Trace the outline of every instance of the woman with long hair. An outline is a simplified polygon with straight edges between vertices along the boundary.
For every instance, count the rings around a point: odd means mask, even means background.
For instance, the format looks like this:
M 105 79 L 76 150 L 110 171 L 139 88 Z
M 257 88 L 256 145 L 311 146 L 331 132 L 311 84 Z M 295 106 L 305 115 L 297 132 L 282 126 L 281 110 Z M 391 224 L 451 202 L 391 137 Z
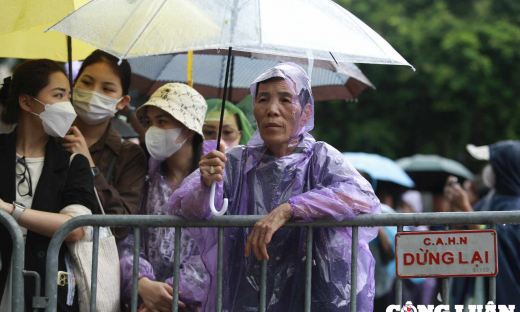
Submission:
M 62 68 L 53 61 L 45 59 L 27 61 L 19 65 L 15 70 L 12 77 L 6 79 L 0 92 L 0 101 L 3 106 L 2 121 L 7 124 L 18 124 L 12 133 L 0 135 L 0 171 L 2 175 L 0 182 L 0 208 L 10 214 L 18 223 L 25 239 L 25 270 L 37 272 L 40 276 L 42 290 L 48 277 L 55 280 L 57 276 L 46 276 L 46 254 L 51 238 L 61 225 L 73 217 L 98 212 L 98 207 L 93 190 L 94 186 L 87 158 L 81 155 L 75 155 L 72 159 L 70 153 L 62 149 L 53 137 L 63 137 L 69 132 L 76 115 L 70 101 L 70 89 L 69 82 Z M 0 225 L 0 244 L 2 268 L 0 272 L 0 311 L 12 311 L 11 257 L 13 246 L 7 229 Z M 78 311 L 77 296 L 69 296 L 70 285 L 58 286 L 58 311 Z M 34 279 L 25 279 L 25 307 L 29 311 L 34 295 L 35 283 Z M 76 228 L 67 236 L 66 241 L 73 242 L 90 237 L 90 228 Z M 63 244 L 59 254 L 59 271 L 67 272 L 65 261 L 66 245 Z

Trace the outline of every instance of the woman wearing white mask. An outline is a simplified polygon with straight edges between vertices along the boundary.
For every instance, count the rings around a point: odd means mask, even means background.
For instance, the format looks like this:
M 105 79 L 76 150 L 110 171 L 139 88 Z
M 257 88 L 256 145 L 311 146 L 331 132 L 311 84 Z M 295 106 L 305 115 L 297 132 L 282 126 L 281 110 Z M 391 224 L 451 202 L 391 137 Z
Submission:
M 116 112 L 123 109 L 131 101 L 128 93 L 131 75 L 130 64 L 125 59 L 119 66 L 117 58 L 103 51 L 96 50 L 83 62 L 75 81 L 73 93 L 73 104 L 78 116 L 72 129 L 73 135 L 69 135 L 64 138 L 62 146 L 71 152 L 83 154 L 89 161 L 95 185 L 101 201 L 107 214 L 137 214 L 146 174 L 146 158 L 141 148 L 132 142 L 128 141 L 123 141 L 120 135 L 111 124 L 110 119 L 115 116 Z M 117 239 L 121 239 L 127 234 L 127 228 L 116 228 L 114 232 Z
M 64 137 L 76 117 L 74 110 L 69 100 L 70 92 L 69 82 L 62 68 L 54 61 L 42 59 L 24 62 L 16 68 L 12 78 L 6 78 L 0 92 L 0 101 L 3 106 L 2 121 L 9 125 L 18 124 L 12 133 L 0 135 L 0 208 L 10 214 L 18 223 L 26 241 L 25 248 L 25 270 L 38 272 L 42 278 L 40 288 L 44 287 L 46 278 L 58 278 L 45 276 L 46 254 L 50 239 L 61 225 L 73 217 L 98 212 L 88 160 L 80 154 L 71 159 L 71 154 L 61 148 L 53 137 Z M 11 311 L 12 304 L 11 256 L 13 247 L 7 229 L 0 225 L 0 245 L 2 269 L 0 273 L 0 311 Z M 58 288 L 58 311 L 78 311 L 76 298 L 67 305 L 68 284 Z M 26 311 L 31 309 L 35 286 L 35 279 L 25 279 L 25 297 Z M 90 230 L 79 228 L 68 234 L 67 241 L 74 242 L 90 234 Z M 67 271 L 65 263 L 66 244 L 63 244 L 59 254 L 59 271 Z
M 185 84 L 175 83 L 168 83 L 157 90 L 145 104 L 138 109 L 137 114 L 142 120 L 146 130 L 146 145 L 151 155 L 149 163 L 149 180 L 146 186 L 144 198 L 140 211 L 141 214 L 157 215 L 167 215 L 167 202 L 171 195 L 191 172 L 196 170 L 202 154 L 203 133 L 202 128 L 207 107 L 204 98 L 196 91 Z M 140 308 L 145 311 L 172 311 L 172 286 L 174 247 L 174 228 L 149 228 L 143 230 L 141 240 L 143 247 L 140 254 L 138 291 L 140 299 Z M 181 293 L 179 305 L 181 311 L 197 311 L 208 293 L 209 276 L 200 257 L 201 251 L 195 238 L 202 236 L 204 230 L 190 229 L 183 229 L 181 239 L 182 245 L 180 281 L 179 289 Z M 121 247 L 121 300 L 129 308 L 132 283 L 132 271 L 133 235 L 128 235 Z

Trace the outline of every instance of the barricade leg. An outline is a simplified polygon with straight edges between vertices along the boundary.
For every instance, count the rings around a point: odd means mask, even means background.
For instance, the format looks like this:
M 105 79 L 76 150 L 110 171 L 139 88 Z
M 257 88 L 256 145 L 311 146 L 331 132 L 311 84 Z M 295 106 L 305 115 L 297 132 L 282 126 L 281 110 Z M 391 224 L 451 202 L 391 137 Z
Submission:
M 450 302 L 449 295 L 450 289 L 449 291 L 450 278 L 445 277 L 447 278 L 442 278 L 442 292 L 441 297 L 442 295 L 442 301 L 443 305 L 449 305 L 449 300 Z M 443 229 L 447 231 L 451 228 L 447 225 L 445 225 Z
M 221 312 L 222 308 L 222 287 L 223 279 L 222 281 L 223 275 L 223 255 L 224 233 L 224 228 L 218 228 L 218 247 L 217 270 L 217 290 L 216 299 L 216 312 Z
M 401 307 L 403 305 L 402 302 L 402 280 L 397 275 L 396 280 L 396 285 L 395 300 L 395 304 Z M 397 231 L 398 233 L 403 231 L 403 226 L 398 226 L 398 230 Z
M 358 247 L 358 226 L 353 226 L 352 229 L 352 240 L 351 263 L 351 281 L 350 304 L 350 312 L 357 312 L 357 269 Z
M 489 301 L 493 301 L 496 305 L 496 276 L 491 276 L 489 279 Z M 496 231 L 496 224 L 491 224 L 491 229 Z
M 41 281 L 40 276 L 37 272 L 33 271 L 29 271 L 23 270 L 22 272 L 25 278 L 29 276 L 34 278 L 35 280 L 35 294 L 32 301 L 33 308 L 33 312 L 38 312 L 40 307 L 41 308 L 45 308 L 45 305 L 42 306 L 41 302 L 39 302 L 40 295 L 41 291 Z
M 306 248 L 306 272 L 305 279 L 306 283 L 305 288 L 305 303 L 304 312 L 311 312 L 311 293 L 312 271 L 312 257 L 313 235 L 313 227 L 307 227 Z
M 138 307 L 137 308 L 138 302 L 138 286 L 139 264 L 139 259 L 140 243 L 141 235 L 140 233 L 141 229 L 137 227 L 134 230 L 134 239 L 133 262 L 133 268 L 132 283 L 131 306 L 132 312 L 136 312 Z
M 93 239 L 92 262 L 92 268 L 91 287 L 90 310 L 92 312 L 96 312 L 97 288 L 98 262 L 99 240 L 99 226 L 94 226 Z
M 10 233 L 13 245 L 12 260 L 12 312 L 24 312 L 24 291 L 23 270 L 25 262 L 25 246 L 22 233 L 16 221 L 6 212 L 0 209 L 0 223 L 6 227 Z
M 173 297 L 172 312 L 178 312 L 179 286 L 179 281 L 180 259 L 180 245 L 181 231 L 181 227 L 175 227 L 175 235 L 174 258 L 174 263 L 173 286 Z
M 261 277 L 260 290 L 260 294 L 259 311 L 261 312 L 265 312 L 266 310 L 266 284 L 267 266 L 267 262 L 264 258 L 261 261 Z

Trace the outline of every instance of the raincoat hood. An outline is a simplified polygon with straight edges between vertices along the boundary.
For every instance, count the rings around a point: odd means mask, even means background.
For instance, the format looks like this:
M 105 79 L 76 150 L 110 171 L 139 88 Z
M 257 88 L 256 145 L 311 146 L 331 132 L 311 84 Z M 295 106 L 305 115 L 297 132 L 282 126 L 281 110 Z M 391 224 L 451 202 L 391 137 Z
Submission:
M 240 121 L 241 125 L 242 136 L 239 142 L 240 145 L 246 145 L 253 134 L 254 130 L 251 124 L 243 112 L 236 106 L 232 103 L 226 100 L 225 105 L 225 119 L 227 115 L 237 115 Z M 207 109 L 206 116 L 204 121 L 220 121 L 220 115 L 222 104 L 222 99 L 206 99 Z
M 309 78 L 304 70 L 296 64 L 289 62 L 281 63 L 263 73 L 250 85 L 253 109 L 256 102 L 256 98 L 258 86 L 260 83 L 275 77 L 283 78 L 293 92 L 293 97 L 292 101 L 293 109 L 293 115 L 297 125 L 301 117 L 301 113 L 296 113 L 299 111 L 303 112 L 303 108 L 307 105 L 312 105 L 312 114 L 307 123 L 293 134 L 290 139 L 288 145 L 290 146 L 294 146 L 298 145 L 302 135 L 312 130 L 314 126 L 314 101 Z M 264 143 L 257 128 L 248 144 L 249 146 L 263 145 Z M 297 105 L 301 106 L 298 109 Z
M 517 196 L 520 196 L 520 141 L 503 141 L 490 145 L 490 162 L 493 167 L 496 179 L 495 189 L 497 194 Z

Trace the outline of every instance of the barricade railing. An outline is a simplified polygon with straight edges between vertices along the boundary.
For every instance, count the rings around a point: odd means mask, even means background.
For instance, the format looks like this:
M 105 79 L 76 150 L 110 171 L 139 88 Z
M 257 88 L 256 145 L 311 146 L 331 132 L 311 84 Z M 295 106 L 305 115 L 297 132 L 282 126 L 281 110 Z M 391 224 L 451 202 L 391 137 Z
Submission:
M 13 246 L 11 262 L 12 274 L 12 312 L 24 312 L 24 282 L 23 278 L 25 259 L 25 246 L 22 232 L 18 224 L 8 213 L 1 209 L 0 210 L 0 223 L 7 228 L 10 234 Z M 7 269 L 10 266 L 2 263 L 3 269 Z M 2 295 L 0 293 L 0 301 Z M 0 239 L 6 239 L 5 237 Z
M 107 215 L 105 216 L 82 216 L 71 219 L 61 226 L 51 240 L 47 254 L 47 259 L 45 289 L 46 298 L 40 298 L 39 302 L 47 301 L 46 312 L 56 311 L 57 299 L 57 281 L 52 276 L 57 277 L 58 269 L 58 259 L 57 255 L 64 240 L 70 232 L 79 227 L 88 226 L 94 226 L 93 247 L 93 255 L 97 255 L 99 244 L 99 226 L 120 227 L 132 227 L 135 231 L 132 295 L 132 310 L 137 311 L 137 285 L 139 261 L 140 233 L 141 228 L 158 227 L 174 227 L 175 231 L 173 302 L 178 302 L 178 290 L 181 228 L 192 227 L 209 227 L 218 228 L 218 242 L 216 312 L 222 311 L 222 285 L 224 228 L 251 227 L 264 216 L 231 216 L 215 217 L 208 220 L 190 220 L 179 217 L 151 215 L 127 216 Z M 350 312 L 356 312 L 358 239 L 358 227 L 396 226 L 401 233 L 404 226 L 435 225 L 443 225 L 447 227 L 451 225 L 470 224 L 488 224 L 494 229 L 497 224 L 515 224 L 520 223 L 520 211 L 508 211 L 506 212 L 471 212 L 390 214 L 370 215 L 360 215 L 354 218 L 341 221 L 326 219 L 317 220 L 313 222 L 288 222 L 284 227 L 306 227 L 309 231 L 315 228 L 352 227 L 352 235 Z M 306 259 L 305 312 L 311 310 L 312 248 L 306 248 Z M 261 275 L 259 311 L 264 312 L 266 308 L 266 279 L 267 263 L 264 259 L 261 264 Z M 98 264 L 97 257 L 93 257 L 92 270 L 91 301 L 91 311 L 96 311 L 95 302 L 97 287 L 96 280 Z M 442 284 L 442 298 L 443 304 L 449 304 L 449 278 L 444 278 Z M 396 304 L 402 307 L 402 280 L 397 277 L 396 288 Z M 489 284 L 490 296 L 489 300 L 495 302 L 496 296 L 496 278 L 492 277 Z M 313 235 L 307 235 L 306 247 L 313 246 Z M 178 306 L 174 303 L 171 311 L 178 311 Z M 21 270 L 17 278 L 21 281 Z

